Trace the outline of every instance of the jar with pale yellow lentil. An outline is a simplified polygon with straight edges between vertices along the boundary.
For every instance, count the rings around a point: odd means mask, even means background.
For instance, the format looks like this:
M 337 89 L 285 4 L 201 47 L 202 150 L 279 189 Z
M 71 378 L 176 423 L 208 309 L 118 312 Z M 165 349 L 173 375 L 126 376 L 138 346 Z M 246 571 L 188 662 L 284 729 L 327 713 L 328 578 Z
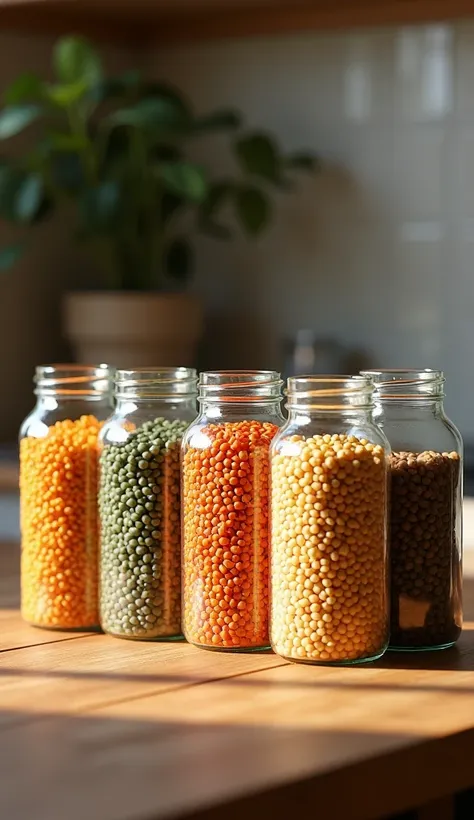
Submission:
M 438 370 L 387 370 L 367 371 L 375 386 L 376 420 L 390 441 L 392 452 L 390 459 L 391 502 L 390 529 L 391 561 L 391 626 L 390 649 L 404 651 L 419 651 L 449 648 L 458 640 L 462 627 L 462 479 L 463 445 L 460 433 L 444 411 L 444 374 Z
M 20 432 L 21 612 L 27 622 L 40 627 L 68 630 L 98 628 L 98 543 L 97 520 L 97 475 L 98 437 L 101 425 L 112 409 L 112 370 L 105 365 L 94 366 L 57 364 L 37 367 L 35 377 L 37 405 L 23 423 Z
M 269 551 L 269 450 L 272 439 L 284 422 L 281 412 L 281 382 L 279 373 L 271 371 L 222 371 L 201 373 L 199 385 L 200 415 L 187 432 L 183 441 L 183 617 L 185 637 L 196 646 L 219 651 L 251 651 L 269 647 Z
M 368 377 L 330 376 L 289 378 L 287 393 L 288 422 L 275 438 L 271 447 L 271 641 L 274 651 L 288 660 L 324 664 L 354 664 L 378 659 L 387 649 L 389 634 L 387 527 L 389 442 L 374 421 L 373 385 Z
M 116 410 L 101 432 L 100 476 L 99 482 L 100 544 L 100 623 L 105 632 L 118 637 L 142 640 L 161 640 L 181 637 L 180 447 L 183 434 L 196 415 L 197 375 L 193 368 L 176 368 L 117 370 L 115 381 Z

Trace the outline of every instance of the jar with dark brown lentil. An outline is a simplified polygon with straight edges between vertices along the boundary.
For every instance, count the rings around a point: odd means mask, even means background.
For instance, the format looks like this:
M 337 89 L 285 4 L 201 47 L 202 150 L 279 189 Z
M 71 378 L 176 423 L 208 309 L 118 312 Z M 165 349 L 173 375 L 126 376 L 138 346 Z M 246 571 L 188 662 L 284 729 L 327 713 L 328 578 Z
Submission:
M 220 372 L 201 373 L 199 387 L 200 415 L 186 433 L 183 443 L 183 619 L 185 635 L 188 641 L 201 647 L 222 651 L 246 651 L 269 647 L 269 535 L 268 524 L 269 502 L 269 450 L 272 439 L 284 422 L 281 412 L 281 382 L 279 373 L 271 371 Z
M 336 376 L 312 377 L 289 378 L 287 394 L 288 422 L 272 442 L 271 453 L 271 641 L 274 651 L 288 660 L 322 664 L 353 664 L 377 660 L 387 649 L 389 616 L 387 535 L 388 525 L 388 441 L 373 420 L 373 387 L 369 378 Z
M 460 433 L 445 414 L 443 404 L 445 379 L 442 372 L 435 370 L 383 370 L 368 372 L 376 388 L 376 417 L 391 444 L 391 515 L 390 519 L 391 561 L 391 635 L 390 648 L 400 650 L 430 650 L 451 647 L 459 637 L 462 627 L 462 462 L 463 448 Z
M 117 371 L 115 383 L 116 410 L 102 430 L 99 478 L 100 546 L 100 620 L 103 630 L 118 637 L 147 640 L 172 638 L 181 636 L 180 471 L 180 448 L 182 436 L 196 414 L 196 371 L 188 368 L 164 368 L 159 370 Z

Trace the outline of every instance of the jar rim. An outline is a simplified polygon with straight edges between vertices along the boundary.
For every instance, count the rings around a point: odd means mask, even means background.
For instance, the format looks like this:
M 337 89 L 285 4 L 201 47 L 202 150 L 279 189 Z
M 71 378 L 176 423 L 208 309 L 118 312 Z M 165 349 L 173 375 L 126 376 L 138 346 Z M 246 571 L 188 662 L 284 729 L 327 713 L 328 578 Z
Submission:
M 433 398 L 443 398 L 445 380 L 444 371 L 437 369 L 403 369 L 390 368 L 361 371 L 362 375 L 367 375 L 372 381 L 375 391 L 375 397 L 381 399 L 404 400 Z
M 281 401 L 282 397 L 281 389 L 283 381 L 279 372 L 271 370 L 238 369 L 233 370 L 205 371 L 200 373 L 199 382 L 199 403 L 217 402 L 252 402 Z
M 116 398 L 171 398 L 177 396 L 184 398 L 197 396 L 197 372 L 194 368 L 184 367 L 144 367 L 131 370 L 116 370 L 114 382 L 114 390 Z
M 305 375 L 288 378 L 287 388 L 284 392 L 287 398 L 286 406 L 289 410 L 300 408 L 328 410 L 335 410 L 357 408 L 361 410 L 373 407 L 374 384 L 368 376 L 360 375 L 347 375 Z
M 54 363 L 45 365 L 38 365 L 35 370 L 34 380 L 35 386 L 35 394 L 42 396 L 52 396 L 56 395 L 67 396 L 87 396 L 110 393 L 115 369 L 106 363 L 95 364 Z

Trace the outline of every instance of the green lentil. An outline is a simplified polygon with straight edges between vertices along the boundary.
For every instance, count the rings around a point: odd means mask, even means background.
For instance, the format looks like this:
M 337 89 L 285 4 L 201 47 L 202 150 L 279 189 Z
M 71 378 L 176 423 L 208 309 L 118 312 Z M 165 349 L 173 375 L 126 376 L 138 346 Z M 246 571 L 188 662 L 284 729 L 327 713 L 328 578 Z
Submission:
M 186 421 L 158 418 L 144 424 L 131 433 L 125 443 L 115 444 L 105 443 L 100 456 L 99 503 L 101 543 L 100 562 L 100 617 L 103 630 L 116 636 L 144 639 L 172 637 L 181 634 L 180 531 L 180 473 L 179 456 L 181 439 L 188 425 Z

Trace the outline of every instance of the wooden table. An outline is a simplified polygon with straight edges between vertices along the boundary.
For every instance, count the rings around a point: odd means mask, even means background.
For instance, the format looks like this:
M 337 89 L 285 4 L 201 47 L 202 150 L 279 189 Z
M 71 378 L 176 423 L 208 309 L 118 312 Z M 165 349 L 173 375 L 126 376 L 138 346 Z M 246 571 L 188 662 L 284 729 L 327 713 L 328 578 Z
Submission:
M 451 816 L 450 794 L 474 785 L 474 581 L 467 581 L 467 624 L 457 649 L 420 656 L 390 655 L 377 664 L 351 668 L 320 668 L 286 663 L 272 653 L 229 655 L 198 650 L 182 642 L 159 644 L 121 641 L 97 634 L 75 634 L 36 630 L 21 623 L 18 613 L 18 547 L 0 546 L 0 813 L 1 820 L 157 820 L 161 818 L 267 818 L 287 820 L 301 810 L 317 820 L 367 820 L 430 803 L 419 815 L 427 820 Z

